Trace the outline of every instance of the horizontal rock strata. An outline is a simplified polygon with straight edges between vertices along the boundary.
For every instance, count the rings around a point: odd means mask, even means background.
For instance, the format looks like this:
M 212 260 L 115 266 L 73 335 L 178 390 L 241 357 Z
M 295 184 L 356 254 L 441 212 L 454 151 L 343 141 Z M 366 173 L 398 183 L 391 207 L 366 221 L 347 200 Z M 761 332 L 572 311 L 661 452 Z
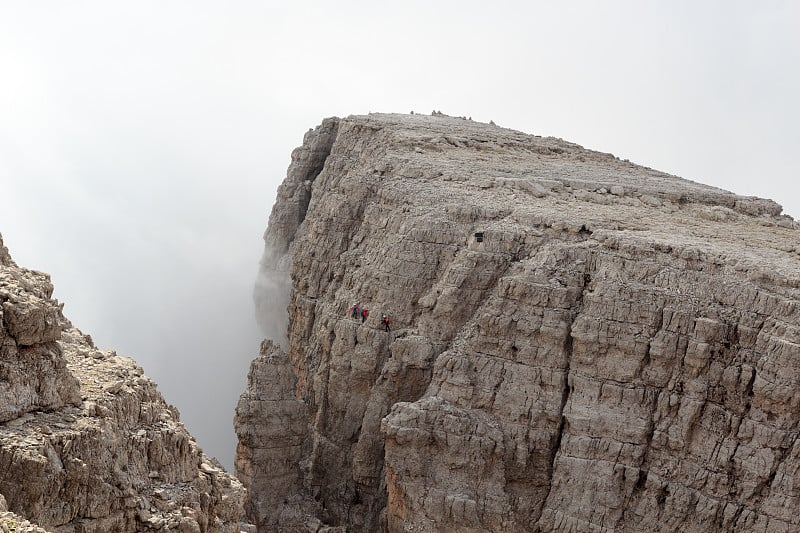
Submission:
M 132 360 L 95 347 L 90 338 L 71 326 L 61 313 L 61 306 L 51 298 L 52 288 L 47 275 L 16 267 L 0 240 L 0 398 L 0 492 L 8 511 L 0 516 L 0 524 L 14 524 L 12 531 L 40 531 L 37 526 L 56 533 L 168 531 L 195 532 L 238 532 L 244 492 L 240 483 L 204 454 L 180 422 L 177 410 L 166 404 L 154 384 Z
M 246 510 L 262 531 L 297 529 L 301 531 L 315 521 L 309 519 L 315 511 L 313 500 L 298 499 L 301 473 L 299 464 L 302 457 L 302 447 L 307 434 L 307 414 L 305 404 L 294 396 L 295 378 L 285 352 L 266 340 L 262 346 L 260 356 L 253 361 L 248 378 L 248 393 L 243 394 L 237 406 L 235 424 L 239 441 L 236 463 L 237 475 L 244 485 L 259 498 L 250 500 Z
M 270 217 L 262 279 L 291 279 L 285 355 L 274 359 L 267 378 L 253 379 L 265 363 L 254 363 L 248 390 L 240 404 L 238 468 L 250 477 L 252 514 L 265 523 L 280 524 L 277 502 L 281 497 L 299 513 L 308 511 L 324 523 L 354 531 L 594 531 L 799 531 L 800 432 L 800 230 L 775 202 L 736 195 L 649 169 L 566 142 L 444 116 L 371 115 L 327 120 L 297 150 Z M 248 436 L 260 433 L 276 445 L 265 456 Z M 372 311 L 365 322 L 350 316 L 353 303 Z M 383 331 L 381 314 L 390 316 L 391 332 Z

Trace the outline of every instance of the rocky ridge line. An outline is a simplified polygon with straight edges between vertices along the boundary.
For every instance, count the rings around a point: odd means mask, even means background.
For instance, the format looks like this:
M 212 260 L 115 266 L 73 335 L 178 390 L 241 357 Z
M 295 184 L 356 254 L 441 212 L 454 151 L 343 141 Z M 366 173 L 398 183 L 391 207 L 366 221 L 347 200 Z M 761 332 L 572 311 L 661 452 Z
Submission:
M 206 456 L 180 422 L 177 410 L 165 403 L 155 385 L 135 362 L 110 351 L 96 349 L 90 337 L 71 326 L 61 313 L 62 306 L 51 298 L 53 288 L 47 275 L 16 266 L 0 240 L 0 442 L 0 527 L 16 531 L 50 531 L 60 533 L 175 531 L 186 533 L 240 531 L 239 522 L 244 496 L 242 485 L 213 460 Z

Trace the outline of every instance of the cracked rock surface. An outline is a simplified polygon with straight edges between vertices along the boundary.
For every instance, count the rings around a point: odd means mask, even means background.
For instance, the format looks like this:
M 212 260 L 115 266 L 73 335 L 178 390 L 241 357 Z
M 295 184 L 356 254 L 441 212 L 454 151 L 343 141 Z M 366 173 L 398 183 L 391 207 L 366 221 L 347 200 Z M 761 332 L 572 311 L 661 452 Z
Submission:
M 61 305 L 51 299 L 52 289 L 48 275 L 20 268 L 12 261 L 0 238 L 0 435 L 0 531 L 49 531 L 55 533 L 96 533 L 162 531 L 231 533 L 240 531 L 239 520 L 244 498 L 244 487 L 212 459 L 207 457 L 181 423 L 176 409 L 166 404 L 154 384 L 134 361 L 95 347 L 90 337 L 73 327 L 61 314 Z
M 237 469 L 250 489 L 249 515 L 264 530 L 318 531 L 325 527 L 367 532 L 613 531 L 782 532 L 800 531 L 800 306 L 800 229 L 776 203 L 694 183 L 569 143 L 446 116 L 374 115 L 325 120 L 296 151 L 270 217 L 261 276 L 260 305 L 288 301 L 288 321 L 272 326 L 289 334 L 262 349 L 237 412 Z M 366 323 L 350 316 L 353 303 L 371 309 Z M 392 331 L 383 331 L 380 315 L 390 315 Z

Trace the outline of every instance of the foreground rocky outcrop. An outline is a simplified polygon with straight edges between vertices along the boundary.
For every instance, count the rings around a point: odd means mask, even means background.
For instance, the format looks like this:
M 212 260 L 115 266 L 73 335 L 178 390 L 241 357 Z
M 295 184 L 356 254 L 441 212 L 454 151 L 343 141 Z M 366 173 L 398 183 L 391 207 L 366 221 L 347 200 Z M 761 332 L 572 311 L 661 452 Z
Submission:
M 570 143 L 443 116 L 373 115 L 325 120 L 296 151 L 270 218 L 257 298 L 261 309 L 288 296 L 288 320 L 274 328 L 289 335 L 262 347 L 237 410 L 237 471 L 250 492 L 249 515 L 264 531 L 316 531 L 328 526 L 350 531 L 733 531 L 784 532 L 800 530 L 800 306 L 800 230 L 775 202 L 736 195 L 639 166 Z M 372 311 L 365 323 L 349 316 L 354 302 Z M 391 317 L 391 332 L 383 331 L 380 315 Z
M 244 491 L 240 483 L 205 455 L 180 422 L 177 411 L 165 403 L 155 385 L 132 360 L 95 347 L 90 338 L 73 327 L 61 314 L 61 305 L 51 299 L 53 288 L 47 275 L 16 266 L 0 240 L 0 531 L 48 531 L 63 533 L 170 531 L 191 532 L 238 532 Z

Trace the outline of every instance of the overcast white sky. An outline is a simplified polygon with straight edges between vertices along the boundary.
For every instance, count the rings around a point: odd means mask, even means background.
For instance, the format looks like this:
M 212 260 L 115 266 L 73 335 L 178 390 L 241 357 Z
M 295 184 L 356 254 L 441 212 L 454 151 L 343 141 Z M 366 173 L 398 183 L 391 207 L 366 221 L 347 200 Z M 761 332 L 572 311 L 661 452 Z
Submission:
M 309 2 L 141 0 L 136 2 L 12 0 L 0 3 L 0 231 L 18 264 L 50 273 L 68 317 L 101 346 L 135 358 L 159 385 L 206 451 L 230 466 L 233 449 L 232 415 L 260 337 L 253 319 L 251 292 L 269 211 L 293 150 L 306 130 L 330 115 L 439 110 L 541 135 L 553 135 L 683 177 L 740 193 L 776 199 L 790 215 L 800 216 L 797 164 L 800 138 L 800 2 L 680 1 L 497 1 Z

